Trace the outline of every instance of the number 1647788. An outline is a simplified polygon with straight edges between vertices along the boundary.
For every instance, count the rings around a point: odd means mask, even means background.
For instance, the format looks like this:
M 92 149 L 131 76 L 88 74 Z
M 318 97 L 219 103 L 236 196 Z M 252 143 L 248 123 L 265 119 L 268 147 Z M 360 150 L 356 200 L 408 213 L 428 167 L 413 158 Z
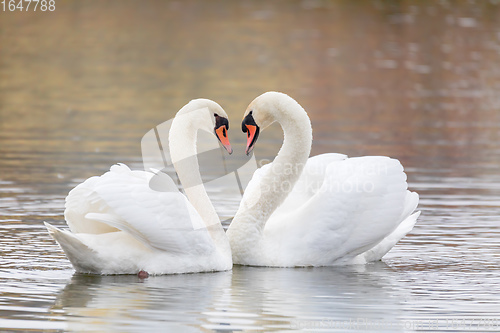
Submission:
M 49 0 L 51 1 L 43 0 L 2 0 L 0 3 L 2 11 L 31 11 L 29 10 L 35 11 L 39 10 L 40 11 L 55 11 L 55 0 Z

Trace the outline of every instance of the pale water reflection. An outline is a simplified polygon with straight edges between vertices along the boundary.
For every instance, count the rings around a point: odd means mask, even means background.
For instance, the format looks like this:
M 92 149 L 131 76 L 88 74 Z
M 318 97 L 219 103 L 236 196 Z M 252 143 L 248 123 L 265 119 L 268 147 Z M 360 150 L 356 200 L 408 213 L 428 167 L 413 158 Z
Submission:
M 191 326 L 224 331 L 288 329 L 338 323 L 338 325 L 348 317 L 353 321 L 369 320 L 373 322 L 384 320 L 396 323 L 402 315 L 401 305 L 409 301 L 410 295 L 402 296 L 395 291 L 390 276 L 383 273 L 388 268 L 383 263 L 368 267 L 299 269 L 237 268 L 232 271 L 212 274 L 192 274 L 184 276 L 161 276 L 142 281 L 135 277 L 107 277 L 75 276 L 57 297 L 55 304 L 51 309 L 51 316 L 68 318 L 67 328 L 78 330 L 94 326 L 107 331 L 117 329 L 127 321 L 130 328 L 144 328 L 187 329 Z M 391 312 L 391 318 L 387 317 L 387 312 Z M 344 303 L 348 298 L 350 305 Z M 358 308 L 362 304 L 366 309 Z
M 498 328 L 499 323 L 495 318 L 497 305 L 484 299 L 491 287 L 484 278 L 476 275 L 477 281 L 468 273 L 455 274 L 461 269 L 431 269 L 425 274 L 414 268 L 395 268 L 382 263 L 363 266 L 329 268 L 283 269 L 236 267 L 233 271 L 208 274 L 194 274 L 151 277 L 143 281 L 135 276 L 103 276 L 71 275 L 71 271 L 24 273 L 18 271 L 9 278 L 22 283 L 23 288 L 7 287 L 7 293 L 20 304 L 9 307 L 9 319 L 1 319 L 2 327 L 32 329 L 43 328 L 73 331 L 95 330 L 112 332 L 139 331 L 146 329 L 196 332 L 204 329 L 217 331 L 315 329 L 345 330 L 349 329 L 394 331 L 427 329 L 428 326 L 441 329 L 451 329 L 452 322 L 464 317 L 487 319 Z M 448 290 L 450 281 L 456 286 L 461 284 L 470 286 L 459 291 Z M 471 310 L 471 300 L 465 293 L 474 294 L 474 310 Z M 442 297 L 446 292 L 450 293 L 449 297 Z M 414 288 L 407 288 L 411 282 Z
M 500 68 L 500 3 L 496 1 L 235 1 L 140 1 L 60 1 L 54 13 L 0 12 L 0 330 L 17 330 L 142 332 L 146 329 L 189 332 L 254 330 L 277 331 L 308 329 L 315 331 L 377 330 L 382 331 L 452 330 L 500 331 Z M 140 139 L 153 127 L 171 118 L 186 101 L 199 96 L 214 99 L 226 109 L 231 121 L 230 137 L 236 152 L 231 158 L 240 161 L 245 139 L 238 126 L 247 103 L 266 90 L 282 90 L 295 98 L 309 111 L 314 129 L 313 154 L 336 152 L 351 155 L 387 155 L 400 159 L 406 168 L 411 189 L 420 192 L 422 214 L 414 230 L 379 263 L 365 266 L 304 269 L 235 268 L 232 272 L 152 277 L 143 281 L 134 276 L 74 276 L 71 265 L 43 227 L 44 219 L 62 227 L 64 199 L 71 188 L 90 176 L 102 174 L 113 164 L 121 161 L 136 169 L 142 168 Z M 271 159 L 279 148 L 282 132 L 276 127 L 263 133 L 255 150 L 258 160 Z M 217 187 L 209 192 L 224 220 L 238 207 L 238 198 Z

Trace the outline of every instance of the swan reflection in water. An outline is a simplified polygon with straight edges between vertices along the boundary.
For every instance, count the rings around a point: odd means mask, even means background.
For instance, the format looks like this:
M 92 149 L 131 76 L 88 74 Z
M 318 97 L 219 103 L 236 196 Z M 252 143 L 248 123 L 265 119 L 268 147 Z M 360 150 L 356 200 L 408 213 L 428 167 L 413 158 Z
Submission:
M 230 331 L 262 329 L 266 331 L 301 328 L 334 328 L 339 325 L 358 325 L 363 322 L 378 321 L 397 323 L 402 313 L 401 307 L 409 298 L 403 288 L 398 288 L 397 273 L 383 262 L 373 264 L 338 267 L 304 268 L 275 268 L 235 266 L 232 271 L 209 273 L 155 276 L 142 280 L 135 276 L 104 276 L 74 275 L 69 283 L 60 293 L 52 309 L 53 314 L 63 315 L 68 324 L 67 330 L 96 329 L 110 331 L 157 329 L 167 329 L 197 332 L 201 329 Z

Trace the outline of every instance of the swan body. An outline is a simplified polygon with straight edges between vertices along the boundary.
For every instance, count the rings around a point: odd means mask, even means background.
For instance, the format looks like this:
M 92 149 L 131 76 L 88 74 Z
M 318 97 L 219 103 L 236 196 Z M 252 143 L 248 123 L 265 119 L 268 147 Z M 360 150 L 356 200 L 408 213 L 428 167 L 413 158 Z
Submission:
M 177 113 L 169 133 L 170 153 L 181 183 L 186 181 L 194 185 L 184 189 L 186 195 L 180 193 L 174 182 L 167 174 L 144 171 L 133 171 L 123 164 L 112 166 L 109 172 L 97 177 L 91 177 L 73 189 L 66 198 L 65 218 L 70 230 L 63 230 L 45 223 L 49 232 L 62 248 L 77 272 L 97 274 L 136 274 L 143 271 L 153 275 L 228 270 L 232 268 L 231 252 L 227 238 L 217 215 L 205 191 L 199 171 L 196 156 L 196 136 L 198 130 L 215 131 L 226 149 L 231 152 L 226 133 L 228 126 L 226 113 L 218 104 L 210 100 L 198 99 L 190 102 Z M 163 186 L 161 191 L 153 190 L 150 186 L 153 176 Z M 190 156 L 192 163 L 182 164 L 182 168 L 176 167 L 177 163 Z M 217 126 L 226 126 L 222 132 Z
M 284 134 L 284 143 L 274 161 L 258 169 L 245 190 L 241 204 L 227 232 L 235 264 L 262 266 L 290 267 L 299 266 L 325 266 L 347 264 L 363 264 L 370 261 L 379 260 L 403 237 L 413 228 L 419 213 L 413 213 L 418 203 L 418 194 L 407 190 L 406 175 L 399 160 L 378 156 L 349 158 L 340 154 L 323 154 L 309 158 L 312 141 L 312 131 L 310 121 L 304 109 L 292 98 L 282 93 L 268 92 L 256 98 L 247 109 L 242 127 L 248 134 L 247 154 L 253 149 L 259 131 L 276 121 L 281 124 Z

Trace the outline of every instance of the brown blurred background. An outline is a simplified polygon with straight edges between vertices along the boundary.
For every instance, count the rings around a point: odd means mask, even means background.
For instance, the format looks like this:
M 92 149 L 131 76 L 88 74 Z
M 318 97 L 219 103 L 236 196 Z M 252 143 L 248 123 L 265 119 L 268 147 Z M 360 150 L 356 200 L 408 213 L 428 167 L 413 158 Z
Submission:
M 306 108 L 312 119 L 315 140 L 313 154 L 332 151 L 356 155 L 388 155 L 401 159 L 411 173 L 412 168 L 448 169 L 464 164 L 469 173 L 472 160 L 474 172 L 495 172 L 500 155 L 497 146 L 500 130 L 500 1 L 321 1 L 79 1 L 57 0 L 55 12 L 0 12 L 0 180 L 54 184 L 101 173 L 115 162 L 137 163 L 140 168 L 140 139 L 149 129 L 170 118 L 190 99 L 202 97 L 217 100 L 229 113 L 232 123 L 230 137 L 237 145 L 245 140 L 238 127 L 242 113 L 253 98 L 265 91 L 276 90 L 288 93 Z M 269 132 L 261 140 L 281 141 L 279 130 L 274 134 Z

